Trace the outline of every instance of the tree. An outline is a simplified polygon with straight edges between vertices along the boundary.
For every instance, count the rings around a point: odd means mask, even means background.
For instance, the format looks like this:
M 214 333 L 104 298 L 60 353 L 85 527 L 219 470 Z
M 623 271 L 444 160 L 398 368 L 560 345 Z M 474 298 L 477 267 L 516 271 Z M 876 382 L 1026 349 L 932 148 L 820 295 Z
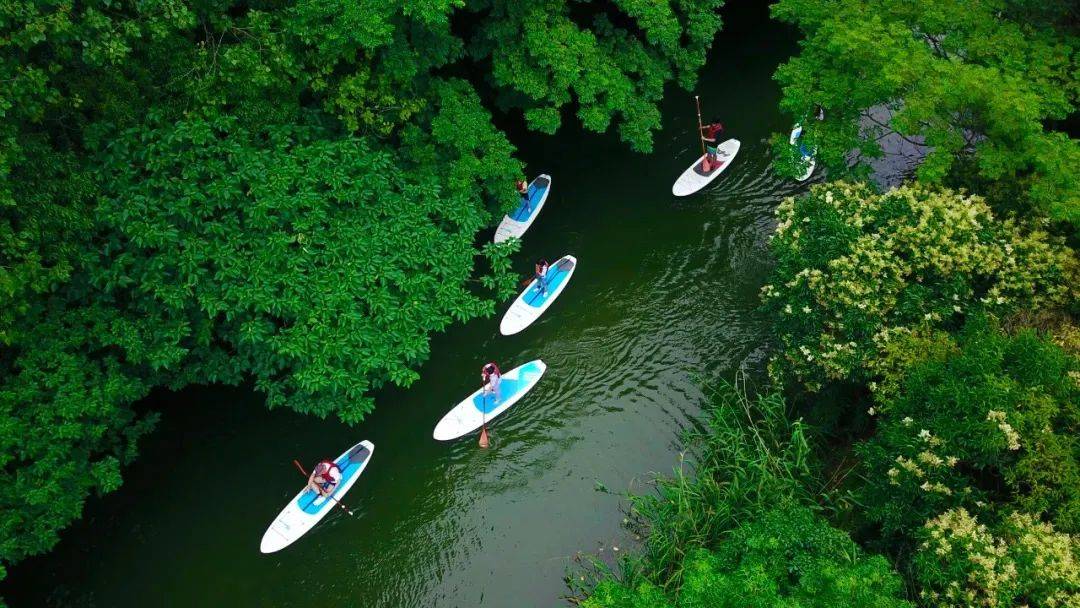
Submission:
M 818 158 L 834 176 L 846 174 L 849 152 L 856 151 L 865 158 L 881 155 L 880 137 L 891 132 L 930 147 L 917 172 L 921 182 L 978 185 L 984 194 L 1000 193 L 991 202 L 1021 210 L 1032 207 L 1080 228 L 1080 184 L 1074 168 L 1080 164 L 1080 143 L 1059 129 L 1063 120 L 1076 110 L 1080 87 L 1076 74 L 1080 41 L 1075 32 L 1075 8 L 1065 1 L 990 0 L 944 3 L 933 0 L 873 0 L 866 2 L 782 0 L 773 6 L 774 17 L 798 25 L 805 35 L 800 54 L 778 69 L 775 77 L 784 89 L 781 107 L 803 121 L 808 143 L 818 147 Z M 826 122 L 805 121 L 818 103 L 826 108 Z
M 564 0 L 522 3 L 510 1 L 472 0 L 466 4 L 469 11 L 487 15 L 468 48 L 472 58 L 491 62 L 490 79 L 503 91 L 502 102 L 525 107 L 525 117 L 532 128 L 552 134 L 561 122 L 561 108 L 574 101 L 578 104 L 577 115 L 586 129 L 604 133 L 616 118 L 621 116 L 620 135 L 638 151 L 652 150 L 652 132 L 660 127 L 660 115 L 657 108 L 665 83 L 675 77 L 684 88 L 692 87 L 721 22 L 717 12 L 724 0 L 707 0 L 703 2 L 648 2 L 640 0 L 616 0 L 613 5 L 595 4 L 584 7 L 587 18 L 574 18 L 579 9 Z M 636 24 L 637 33 L 614 24 L 630 19 Z
M 911 185 L 878 195 L 868 185 L 840 183 L 815 186 L 808 195 L 785 200 L 777 210 L 779 222 L 770 245 L 778 261 L 772 283 L 762 288 L 763 306 L 773 317 L 781 352 L 781 364 L 813 389 L 826 380 L 872 381 L 882 373 L 881 359 L 890 342 L 919 329 L 958 327 L 969 315 L 983 311 L 1003 314 L 1013 310 L 1058 306 L 1070 298 L 1077 281 L 1077 264 L 1072 252 L 1040 230 L 996 219 L 981 198 L 931 186 Z
M 191 380 L 234 383 L 252 376 L 271 407 L 287 404 L 298 411 L 337 415 L 346 422 L 357 422 L 373 407 L 368 392 L 388 380 L 404 387 L 418 377 L 413 368 L 427 357 L 429 333 L 493 311 L 493 301 L 471 285 L 472 277 L 503 295 L 509 294 L 507 248 L 488 245 L 481 251 L 474 244 L 474 235 L 489 219 L 478 199 L 482 190 L 456 167 L 458 154 L 443 152 L 446 172 L 405 172 L 392 155 L 356 138 L 331 138 L 318 129 L 299 126 L 268 127 L 253 134 L 226 117 L 192 118 L 173 124 L 152 123 L 115 141 L 104 165 L 107 192 L 98 209 L 106 237 L 102 258 L 94 263 L 90 279 L 112 302 L 126 302 L 141 317 L 152 319 L 165 339 L 154 352 L 134 344 L 123 344 L 130 359 L 139 353 L 154 368 L 178 369 Z M 475 260 L 482 254 L 493 274 L 477 272 Z

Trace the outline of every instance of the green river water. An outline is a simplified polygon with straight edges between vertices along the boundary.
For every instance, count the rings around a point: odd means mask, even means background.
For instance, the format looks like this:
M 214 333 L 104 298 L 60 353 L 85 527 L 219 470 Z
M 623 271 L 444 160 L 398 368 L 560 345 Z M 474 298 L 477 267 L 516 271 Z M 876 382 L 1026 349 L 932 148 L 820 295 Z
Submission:
M 418 383 L 406 390 L 380 391 L 375 413 L 355 428 L 263 407 L 261 396 L 245 388 L 206 387 L 154 395 L 144 407 L 163 412 L 162 423 L 148 438 L 118 493 L 90 501 L 84 519 L 68 530 L 54 552 L 16 567 L 0 591 L 13 606 L 130 607 L 155 606 L 303 607 L 556 606 L 567 591 L 563 579 L 580 551 L 608 558 L 635 545 L 622 523 L 622 491 L 647 491 L 651 472 L 669 472 L 678 463 L 679 435 L 701 411 L 703 381 L 732 378 L 738 369 L 760 370 L 767 355 L 764 322 L 754 310 L 770 262 L 766 246 L 777 201 L 804 188 L 772 175 L 766 137 L 791 125 L 778 111 L 779 90 L 770 75 L 796 49 L 793 32 L 768 20 L 765 4 L 730 6 L 699 89 L 708 116 L 718 115 L 743 145 L 731 168 L 703 193 L 681 200 L 670 196 L 671 183 L 698 154 L 692 98 L 679 88 L 669 87 L 654 153 L 642 156 L 624 148 L 613 134 L 585 134 L 570 120 L 556 136 L 511 132 L 531 172 L 553 175 L 553 192 L 515 259 L 524 274 L 537 256 L 577 255 L 580 265 L 565 292 L 535 325 L 513 337 L 498 336 L 498 316 L 474 321 L 436 337 Z M 274 555 L 259 554 L 258 543 L 269 522 L 303 484 L 290 460 L 308 463 L 337 453 L 365 437 L 377 445 L 371 465 L 346 497 L 357 516 L 336 512 L 296 544 Z M 475 387 L 481 363 L 493 358 L 505 369 L 541 357 L 550 369 L 535 389 L 494 424 L 491 450 L 478 450 L 475 436 L 446 444 L 431 440 L 432 429 L 441 416 Z M 597 492 L 598 481 L 613 492 Z

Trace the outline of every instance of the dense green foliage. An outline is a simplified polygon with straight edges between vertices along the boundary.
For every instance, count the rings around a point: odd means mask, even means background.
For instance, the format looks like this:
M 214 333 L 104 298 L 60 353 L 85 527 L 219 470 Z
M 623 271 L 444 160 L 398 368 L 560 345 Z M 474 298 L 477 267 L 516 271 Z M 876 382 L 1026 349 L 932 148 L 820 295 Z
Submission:
M 681 463 L 672 477 L 657 478 L 655 494 L 631 497 L 635 521 L 642 526 L 649 539 L 633 572 L 666 587 L 678 586 L 684 571 L 680 558 L 694 548 L 708 547 L 743 520 L 756 514 L 764 505 L 805 498 L 804 482 L 812 477 L 804 426 L 801 421 L 788 421 L 783 397 L 774 391 L 750 399 L 739 388 L 725 384 L 712 391 L 706 424 L 707 431 L 689 437 L 696 458 Z
M 488 314 L 513 285 L 508 258 L 515 245 L 486 246 L 480 231 L 517 199 L 511 183 L 522 171 L 507 137 L 493 125 L 488 101 L 540 130 L 554 131 L 565 108 L 574 107 L 586 129 L 603 132 L 615 125 L 625 142 L 647 151 L 660 121 L 656 106 L 666 81 L 691 85 L 719 26 L 720 1 L 572 3 L 561 0 L 532 3 L 480 0 L 224 3 L 0 0 L 0 293 L 0 565 L 52 547 L 58 531 L 78 516 L 88 494 L 113 490 L 154 417 L 137 418 L 129 405 L 156 387 L 251 380 L 273 405 L 355 422 L 371 409 L 370 391 L 388 382 L 408 386 L 428 352 L 430 335 L 452 323 Z
M 1030 230 L 1013 222 L 999 222 L 981 199 L 933 187 L 909 185 L 878 196 L 866 185 L 837 183 L 815 186 L 809 195 L 785 200 L 777 210 L 779 224 L 770 244 L 777 261 L 773 282 L 762 289 L 765 306 L 775 319 L 784 363 L 812 388 L 825 380 L 872 379 L 879 373 L 878 358 L 891 342 L 923 327 L 951 327 L 979 310 L 1000 313 L 1060 303 L 1069 298 L 1079 279 L 1074 255 L 1040 230 Z
M 921 353 L 921 358 L 908 354 L 892 355 L 902 359 L 913 358 L 917 361 L 897 374 L 901 377 L 878 399 L 875 408 L 879 420 L 876 435 L 861 447 L 867 480 L 861 491 L 867 517 L 882 524 L 887 534 L 909 530 L 947 510 L 960 507 L 984 520 L 1002 517 L 1014 509 L 1044 515 L 1066 532 L 1080 531 L 1080 417 L 1080 388 L 1072 375 L 1080 372 L 1080 362 L 1029 330 L 1006 336 L 982 319 L 974 319 L 954 339 L 945 334 L 908 338 L 896 352 Z
M 830 446 L 802 455 L 824 468 L 789 478 L 779 495 L 747 491 L 763 476 L 724 474 L 716 490 L 708 466 L 695 479 L 660 482 L 658 495 L 633 499 L 648 532 L 641 557 L 623 558 L 622 578 L 602 577 L 585 604 L 592 607 L 707 606 L 903 605 L 907 600 L 929 608 L 1080 607 L 1080 333 L 1076 323 L 1080 278 L 1073 244 L 1080 221 L 1080 143 L 1063 132 L 1080 99 L 1080 44 L 1075 3 L 1016 0 L 945 1 L 933 0 L 778 0 L 772 14 L 802 29 L 801 52 L 775 73 L 784 90 L 781 106 L 805 126 L 804 141 L 834 180 L 781 203 L 771 246 L 777 264 L 761 295 L 779 350 L 770 367 L 771 379 L 802 397 L 796 407 L 840 410 L 825 427 L 805 434 L 809 444 Z M 919 146 L 924 153 L 913 182 L 883 193 L 863 182 L 886 137 Z M 776 167 L 786 177 L 802 174 L 800 155 L 784 136 L 774 137 Z M 848 537 L 829 523 L 851 531 L 865 549 L 885 553 L 904 578 L 903 590 L 882 558 L 863 558 Z M 832 506 L 815 514 L 802 507 L 776 507 L 779 497 Z M 713 420 L 709 431 L 718 443 L 732 442 L 731 434 Z M 843 595 L 868 584 L 880 585 L 868 596 Z M 743 458 L 740 465 L 751 472 L 762 459 Z M 811 118 L 819 105 L 826 111 L 823 122 Z M 783 428 L 783 414 L 769 426 Z
M 868 410 L 876 424 L 873 435 L 854 446 L 861 465 L 849 486 L 860 508 L 851 514 L 869 545 L 893 556 L 926 606 L 1059 606 L 1079 602 L 1080 515 L 1080 361 L 1073 352 L 1068 312 L 1076 303 L 1075 253 L 1028 223 L 998 220 L 980 199 L 936 187 L 913 185 L 878 194 L 867 186 L 838 182 L 819 186 L 803 197 L 783 202 L 772 246 L 778 260 L 773 284 L 763 289 L 763 304 L 774 320 L 781 351 L 774 373 L 813 389 L 836 380 L 865 386 L 873 400 Z M 1042 315 L 1060 326 L 1054 337 L 1016 324 Z M 995 319 L 1021 312 L 1006 333 Z
M 602 581 L 583 605 L 587 608 L 625 608 L 673 606 L 679 608 L 783 608 L 791 606 L 826 608 L 841 606 L 857 608 L 900 608 L 911 606 L 901 598 L 902 582 L 885 559 L 879 556 L 866 557 L 845 532 L 830 526 L 821 516 L 803 506 L 787 505 L 767 510 L 728 533 L 713 551 L 699 549 L 686 557 L 684 580 L 676 601 L 668 602 L 658 587 L 645 582 L 633 590 L 613 580 Z
M 901 580 L 884 558 L 865 556 L 846 533 L 831 526 L 819 512 L 808 489 L 815 478 L 804 426 L 798 421 L 790 422 L 784 399 L 776 392 L 766 392 L 751 401 L 735 386 L 723 386 L 713 393 L 705 432 L 691 436 L 691 446 L 698 457 L 692 472 L 680 466 L 673 477 L 657 479 L 655 494 L 631 497 L 635 526 L 647 536 L 641 554 L 622 559 L 619 578 L 607 573 L 591 589 L 583 605 L 592 608 L 681 608 L 730 607 L 832 606 L 901 607 L 910 605 L 902 599 Z
M 112 143 L 104 168 L 107 185 L 97 213 L 108 242 L 89 276 L 112 300 L 127 301 L 156 329 L 154 344 L 140 339 L 148 365 L 157 368 L 183 367 L 193 381 L 236 382 L 249 373 L 272 405 L 289 404 L 292 408 L 357 421 L 371 406 L 366 394 L 374 377 L 406 385 L 417 376 L 412 367 L 428 355 L 427 333 L 492 311 L 492 302 L 476 296 L 466 282 L 474 274 L 472 237 L 489 218 L 473 197 L 440 195 L 454 190 L 438 174 L 406 174 L 399 170 L 391 153 L 372 151 L 362 139 L 332 139 L 314 128 L 272 127 L 252 134 L 228 119 L 188 119 L 127 134 Z M 149 176 L 140 167 L 144 164 L 156 167 Z M 124 348 L 135 353 L 139 343 Z
M 928 153 L 918 169 L 919 180 L 930 182 L 951 181 L 976 187 L 994 203 L 1020 210 L 1039 209 L 1056 219 L 1080 226 L 1080 143 L 1060 130 L 1080 100 L 1080 81 L 1077 76 L 1080 47 L 1074 3 L 1062 1 L 998 0 L 941 1 L 937 0 L 781 0 L 773 6 L 774 17 L 797 25 L 805 35 L 800 53 L 776 72 L 785 94 L 780 106 L 807 125 L 806 141 L 818 147 L 818 159 L 834 177 L 847 173 L 850 154 L 856 150 L 864 159 L 881 155 L 880 137 L 892 133 L 928 145 Z M 825 122 L 805 120 L 819 104 L 827 110 Z M 790 176 L 799 173 L 790 159 L 783 168 Z

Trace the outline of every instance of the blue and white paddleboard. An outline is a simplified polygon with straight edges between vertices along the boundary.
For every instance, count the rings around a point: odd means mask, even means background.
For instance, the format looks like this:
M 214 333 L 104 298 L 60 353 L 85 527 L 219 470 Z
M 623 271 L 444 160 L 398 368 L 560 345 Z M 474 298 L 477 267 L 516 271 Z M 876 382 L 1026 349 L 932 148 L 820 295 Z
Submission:
M 485 423 L 498 416 L 516 403 L 535 386 L 548 368 L 542 360 L 537 359 L 522 365 L 502 375 L 500 386 L 500 398 L 497 402 L 491 393 L 484 394 L 480 388 L 452 409 L 439 421 L 434 430 L 433 437 L 437 440 L 445 441 L 458 438 L 478 429 Z
M 571 255 L 566 255 L 550 266 L 546 279 L 546 295 L 539 287 L 537 278 L 533 280 L 511 305 L 505 314 L 500 324 L 500 334 L 505 335 L 515 334 L 523 330 L 536 320 L 554 301 L 568 284 L 577 266 L 577 259 Z
M 293 543 L 315 526 L 319 521 L 337 506 L 336 502 L 330 498 L 322 496 L 305 487 L 281 512 L 265 532 L 259 549 L 263 553 L 270 553 L 278 551 Z M 375 446 L 369 441 L 365 440 L 355 445 L 334 460 L 343 475 L 331 497 L 340 498 L 350 489 L 370 462 Z
M 494 237 L 494 242 L 498 243 L 513 237 L 520 238 L 532 224 L 542 209 L 548 197 L 551 187 L 551 177 L 545 173 L 535 178 L 528 187 L 529 211 L 524 210 L 524 200 L 509 214 L 505 216 L 497 228 Z
M 728 139 L 717 146 L 717 160 L 720 166 L 711 168 L 709 172 L 703 171 L 704 154 L 688 168 L 682 174 L 673 185 L 672 192 L 675 196 L 687 196 L 700 190 L 709 184 L 728 168 L 740 149 L 741 143 L 735 139 Z
M 796 178 L 796 181 L 803 182 L 810 178 L 814 171 L 816 166 L 816 162 L 813 155 L 814 151 L 809 149 L 810 154 L 802 153 L 802 160 L 806 165 L 805 172 L 800 176 Z M 791 131 L 789 138 L 789 145 L 800 147 L 799 139 L 801 138 L 803 131 L 801 124 L 796 124 Z

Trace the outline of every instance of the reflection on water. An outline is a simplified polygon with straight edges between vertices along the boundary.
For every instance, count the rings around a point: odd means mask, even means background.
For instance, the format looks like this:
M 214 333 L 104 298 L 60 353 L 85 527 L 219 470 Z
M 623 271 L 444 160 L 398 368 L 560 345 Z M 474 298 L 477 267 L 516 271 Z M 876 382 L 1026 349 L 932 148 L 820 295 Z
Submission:
M 408 390 L 386 390 L 377 396 L 377 412 L 356 429 L 265 408 L 249 390 L 208 388 L 158 395 L 150 405 L 167 413 L 120 492 L 92 504 L 84 521 L 66 534 L 56 552 L 16 569 L 5 592 L 15 605 L 114 606 L 543 606 L 557 604 L 575 552 L 602 550 L 605 557 L 629 541 L 620 527 L 619 496 L 596 491 L 598 481 L 617 493 L 641 485 L 652 471 L 667 472 L 676 462 L 678 436 L 700 409 L 703 396 L 696 379 L 730 378 L 735 369 L 763 365 L 765 328 L 755 312 L 758 291 L 769 266 L 766 243 L 778 199 L 807 187 L 778 180 L 769 170 L 767 136 L 787 129 L 788 119 L 775 111 L 779 93 L 769 77 L 793 46 L 786 32 L 764 22 L 757 8 L 752 15 L 730 15 L 700 89 L 708 114 L 719 114 L 743 147 L 730 169 L 705 192 L 682 200 L 670 196 L 671 183 L 696 153 L 694 107 L 687 93 L 672 89 L 665 104 L 665 125 L 652 156 L 635 155 L 609 136 L 586 135 L 569 126 L 556 137 L 514 134 L 532 172 L 553 174 L 553 192 L 515 262 L 524 276 L 536 257 L 578 256 L 580 266 L 559 300 L 533 326 L 513 337 L 498 336 L 498 318 L 476 321 L 437 337 L 420 381 Z M 346 498 L 356 517 L 337 511 L 285 552 L 259 555 L 258 542 L 268 523 L 302 484 L 289 461 L 315 461 L 365 437 L 379 446 L 367 471 Z M 444 444 L 430 439 L 435 421 L 477 386 L 480 364 L 494 358 L 504 370 L 541 357 L 550 368 L 533 392 L 494 422 L 490 450 L 478 450 L 475 436 Z M 222 468 L 243 473 L 222 478 Z

